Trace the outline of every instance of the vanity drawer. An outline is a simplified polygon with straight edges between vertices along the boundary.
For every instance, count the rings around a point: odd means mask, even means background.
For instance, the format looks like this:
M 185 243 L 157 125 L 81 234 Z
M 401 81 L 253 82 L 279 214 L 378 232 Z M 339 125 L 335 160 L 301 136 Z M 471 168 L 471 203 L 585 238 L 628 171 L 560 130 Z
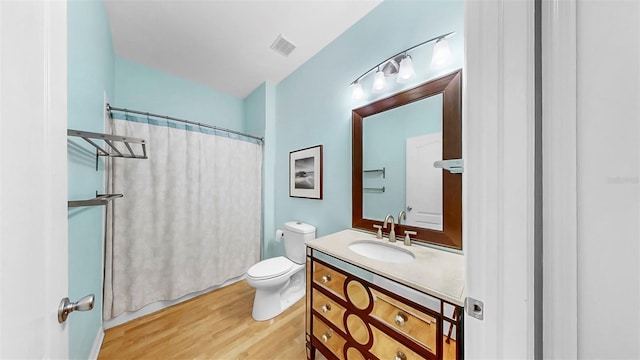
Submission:
M 313 318 L 313 336 L 317 339 L 329 349 L 331 353 L 341 360 L 345 360 L 344 355 L 343 349 L 346 342 L 341 336 L 332 329 L 318 317 L 314 315 Z
M 321 313 L 323 318 L 324 318 L 337 327 L 346 333 L 343 322 L 343 317 L 346 310 L 341 306 L 330 299 L 319 291 L 313 288 L 313 303 L 312 305 L 313 309 Z
M 340 298 L 345 299 L 343 288 L 346 276 L 341 273 L 314 261 L 313 278 L 314 283 L 321 285 L 321 286 L 330 290 L 340 297 Z
M 373 355 L 379 359 L 385 359 L 414 360 L 424 360 L 426 358 L 419 355 L 402 344 L 393 339 L 375 327 L 371 326 L 373 337 L 373 344 L 370 351 Z
M 392 298 L 375 290 L 371 289 L 374 299 L 374 304 L 371 316 L 376 318 L 387 325 L 417 342 L 422 345 L 430 352 L 435 354 L 436 350 L 436 334 L 437 322 L 435 318 L 420 311 L 410 306 Z

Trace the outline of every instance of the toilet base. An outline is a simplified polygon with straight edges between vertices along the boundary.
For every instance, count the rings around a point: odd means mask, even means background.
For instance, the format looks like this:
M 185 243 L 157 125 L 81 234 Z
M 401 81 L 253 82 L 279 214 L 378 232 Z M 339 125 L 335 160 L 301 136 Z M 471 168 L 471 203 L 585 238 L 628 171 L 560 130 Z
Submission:
M 305 287 L 304 271 L 299 271 L 294 274 L 284 286 L 279 289 L 265 288 L 263 289 L 257 288 L 254 300 L 252 314 L 253 319 L 257 321 L 263 321 L 271 319 L 275 317 L 283 312 L 304 297 L 306 288 Z

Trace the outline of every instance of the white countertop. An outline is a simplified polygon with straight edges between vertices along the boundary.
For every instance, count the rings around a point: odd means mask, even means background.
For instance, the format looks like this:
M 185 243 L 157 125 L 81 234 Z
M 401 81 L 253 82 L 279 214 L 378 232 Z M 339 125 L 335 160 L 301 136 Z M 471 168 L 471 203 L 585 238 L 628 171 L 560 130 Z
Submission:
M 389 242 L 388 238 L 376 239 L 375 234 L 350 229 L 342 231 L 318 238 L 307 242 L 307 246 L 367 270 L 376 274 L 381 275 L 405 285 L 460 306 L 464 306 L 464 259 L 463 255 L 419 245 L 403 246 L 403 237 L 397 237 L 398 241 L 394 243 Z M 370 240 L 410 251 L 416 258 L 409 263 L 392 263 L 372 259 L 356 253 L 349 248 L 350 244 L 359 240 Z

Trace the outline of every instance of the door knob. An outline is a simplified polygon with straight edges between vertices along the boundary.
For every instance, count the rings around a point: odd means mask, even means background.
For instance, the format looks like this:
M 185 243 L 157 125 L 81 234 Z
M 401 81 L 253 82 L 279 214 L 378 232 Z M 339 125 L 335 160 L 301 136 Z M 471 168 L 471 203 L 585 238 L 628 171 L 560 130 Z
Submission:
M 95 298 L 94 294 L 90 294 L 73 303 L 66 297 L 61 300 L 58 310 L 58 319 L 59 323 L 65 322 L 69 314 L 74 311 L 85 311 L 92 310 L 93 308 Z

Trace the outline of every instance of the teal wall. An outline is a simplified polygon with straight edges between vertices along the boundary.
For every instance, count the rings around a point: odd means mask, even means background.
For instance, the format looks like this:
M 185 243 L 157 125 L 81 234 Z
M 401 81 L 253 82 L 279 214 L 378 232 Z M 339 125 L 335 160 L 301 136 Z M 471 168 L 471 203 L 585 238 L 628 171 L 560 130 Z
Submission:
M 114 90 L 114 56 L 109 25 L 103 2 L 99 0 L 86 0 L 82 1 L 69 1 L 68 8 L 68 128 L 96 132 L 104 132 L 103 109 L 104 96 L 112 97 Z M 93 292 L 97 298 L 93 310 L 71 315 L 68 320 L 69 332 L 69 353 L 71 359 L 87 359 L 101 325 L 102 294 L 103 206 L 68 209 L 69 231 L 69 298 L 74 301 Z M 68 192 L 70 200 L 89 199 L 95 197 L 95 191 L 103 192 L 103 172 L 101 164 L 98 172 L 95 168 L 95 150 L 80 139 L 69 137 L 68 150 Z
M 121 108 L 129 108 L 162 115 L 166 115 L 238 131 L 244 131 L 243 100 L 222 92 L 210 88 L 119 57 L 115 58 L 115 98 L 111 105 Z
M 256 89 L 248 96 L 243 100 L 244 112 L 244 131 L 251 135 L 258 136 L 265 138 L 263 145 L 263 158 L 262 199 L 263 208 L 262 213 L 262 233 L 261 242 L 262 248 L 261 255 L 269 253 L 269 249 L 263 247 L 269 244 L 276 246 L 282 245 L 273 242 L 276 227 L 281 225 L 275 225 L 274 173 L 275 151 L 276 142 L 275 125 L 275 87 L 272 83 L 265 82 Z
M 244 117 L 243 126 L 245 132 L 252 135 L 263 137 L 265 133 L 266 103 L 267 99 L 266 100 L 267 83 L 263 83 L 243 100 Z
M 463 1 L 399 1 L 387 0 L 373 10 L 277 86 L 276 110 L 277 120 L 276 124 L 277 140 L 275 159 L 275 222 L 277 226 L 289 220 L 299 220 L 315 225 L 320 236 L 351 227 L 351 110 L 355 108 L 403 89 L 414 87 L 423 82 L 462 67 L 463 61 Z M 352 102 L 349 84 L 368 69 L 392 55 L 418 43 L 452 31 L 457 33 L 448 39 L 455 60 L 450 67 L 436 71 L 429 69 L 429 61 L 433 46 L 429 44 L 419 48 L 412 54 L 417 77 L 407 84 L 392 84 L 386 92 L 372 96 L 369 90 L 372 75 L 363 81 L 366 97 L 358 102 Z M 293 150 L 305 148 L 320 144 L 324 146 L 323 200 L 292 198 L 288 196 L 288 153 Z M 266 244 L 268 257 L 282 254 L 282 247 Z
M 383 220 L 387 214 L 392 214 L 398 222 L 396 215 L 406 207 L 406 139 L 413 137 L 442 131 L 442 95 L 438 94 L 425 99 L 368 117 L 363 124 L 363 170 L 385 168 L 385 176 L 380 172 L 363 173 L 363 188 L 378 188 L 385 187 L 385 192 L 369 191 L 363 191 L 363 214 L 364 218 Z
M 263 251 L 263 259 L 267 255 L 274 252 L 270 247 L 280 247 L 280 251 L 284 252 L 283 244 L 275 241 L 275 232 L 277 228 L 281 228 L 283 224 L 277 224 L 275 221 L 276 206 L 275 199 L 275 190 L 276 186 L 275 181 L 275 167 L 277 143 L 276 124 L 276 86 L 267 82 L 265 97 L 266 97 L 265 105 L 266 109 L 265 114 L 265 140 L 263 146 L 263 215 L 264 221 L 262 245 Z

